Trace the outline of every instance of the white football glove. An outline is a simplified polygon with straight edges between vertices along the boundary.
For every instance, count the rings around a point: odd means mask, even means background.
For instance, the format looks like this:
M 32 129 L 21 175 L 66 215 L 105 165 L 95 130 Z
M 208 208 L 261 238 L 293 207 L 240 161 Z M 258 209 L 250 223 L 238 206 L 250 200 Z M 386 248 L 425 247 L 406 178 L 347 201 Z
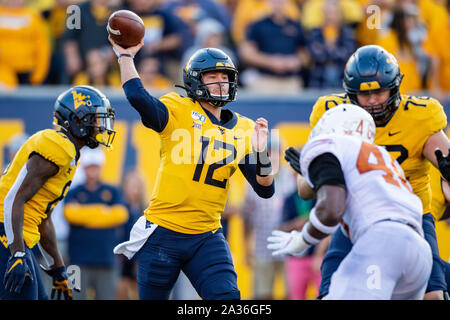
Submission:
M 309 249 L 310 245 L 306 243 L 303 239 L 302 233 L 294 230 L 289 233 L 278 230 L 272 231 L 272 236 L 267 237 L 267 241 L 270 243 L 267 246 L 268 249 L 273 250 L 272 255 L 275 256 L 290 255 L 299 256 L 303 256 L 306 252 Z

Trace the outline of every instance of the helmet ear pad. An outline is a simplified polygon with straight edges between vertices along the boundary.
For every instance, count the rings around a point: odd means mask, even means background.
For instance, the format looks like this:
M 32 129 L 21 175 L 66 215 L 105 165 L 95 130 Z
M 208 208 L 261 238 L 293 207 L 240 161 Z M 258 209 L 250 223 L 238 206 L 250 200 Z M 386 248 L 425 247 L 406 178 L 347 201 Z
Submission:
M 59 111 L 55 111 L 54 115 L 58 122 L 57 123 L 70 133 L 76 138 L 82 140 L 86 139 L 89 135 L 89 131 L 87 127 L 83 125 L 83 121 L 78 118 L 74 113 L 70 112 L 68 116 L 67 117 L 63 117 L 60 113 Z

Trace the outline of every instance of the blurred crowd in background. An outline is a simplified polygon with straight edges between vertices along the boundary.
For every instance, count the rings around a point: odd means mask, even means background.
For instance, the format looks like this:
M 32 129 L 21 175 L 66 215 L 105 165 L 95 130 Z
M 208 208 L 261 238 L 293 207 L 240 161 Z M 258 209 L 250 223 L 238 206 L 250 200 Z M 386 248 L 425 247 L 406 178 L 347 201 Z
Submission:
M 297 93 L 305 88 L 341 88 L 344 67 L 348 58 L 361 45 L 378 44 L 395 55 L 405 76 L 401 90 L 405 93 L 427 90 L 438 98 L 450 91 L 450 2 L 446 0 L 88 0 L 2 0 L 0 7 L 0 85 L 5 90 L 12 90 L 20 84 L 43 85 L 68 85 L 89 84 L 100 87 L 121 87 L 115 56 L 107 39 L 106 24 L 111 13 L 120 9 L 130 9 L 142 18 L 146 28 L 144 47 L 135 59 L 145 86 L 165 92 L 181 82 L 180 68 L 198 47 L 219 47 L 232 57 L 240 72 L 240 86 L 251 91 L 269 93 Z
M 202 47 L 218 47 L 231 56 L 240 73 L 240 87 L 257 94 L 295 94 L 307 89 L 335 89 L 342 93 L 343 72 L 347 60 L 359 46 L 376 43 L 395 55 L 405 76 L 400 91 L 406 94 L 425 91 L 439 99 L 450 93 L 450 0 L 129 0 L 91 0 L 87 1 L 55 0 L 0 0 L 0 91 L 14 92 L 20 85 L 92 85 L 99 88 L 121 88 L 117 59 L 110 46 L 106 29 L 107 21 L 112 12 L 122 9 L 132 10 L 142 18 L 146 28 L 144 47 L 134 59 L 144 85 L 151 91 L 165 92 L 182 83 L 180 70 L 194 51 Z M 99 179 L 104 157 L 100 148 L 95 155 L 83 150 L 78 171 L 64 203 L 56 207 L 52 218 L 55 224 L 60 248 L 67 264 L 81 267 L 81 292 L 74 295 L 75 299 L 137 299 L 136 265 L 122 257 L 114 256 L 112 250 L 116 244 L 127 239 L 132 226 L 147 206 L 149 200 L 141 176 L 135 171 L 128 171 L 119 187 L 107 185 Z M 314 202 L 301 200 L 296 191 L 295 176 L 290 169 L 282 167 L 275 176 L 277 191 L 272 199 L 260 199 L 248 189 L 241 207 L 227 206 L 223 216 L 223 227 L 227 235 L 229 217 L 239 213 L 244 224 L 246 263 L 252 271 L 251 299 L 306 299 L 315 297 L 311 290 L 320 284 L 320 264 L 328 242 L 312 248 L 306 257 L 290 257 L 285 260 L 273 259 L 264 242 L 271 230 L 279 228 L 285 231 L 302 229 Z M 172 299 L 198 299 L 197 295 L 185 276 L 181 275 L 173 292 Z M 272 141 L 270 148 L 272 163 L 278 162 L 285 147 Z M 9 148 L 12 153 L 20 147 L 26 137 L 21 136 L 12 140 Z M 276 276 L 284 283 L 281 291 L 276 289 Z

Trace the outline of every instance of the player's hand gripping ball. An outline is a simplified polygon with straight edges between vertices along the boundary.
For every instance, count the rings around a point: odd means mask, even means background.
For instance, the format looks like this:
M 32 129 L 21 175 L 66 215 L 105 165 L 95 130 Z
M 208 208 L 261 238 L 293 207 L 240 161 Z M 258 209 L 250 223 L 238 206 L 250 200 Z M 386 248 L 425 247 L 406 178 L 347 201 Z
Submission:
M 119 45 L 124 48 L 127 48 L 135 46 L 139 44 L 143 38 L 145 33 L 145 28 L 144 24 L 142 20 L 138 15 L 131 11 L 127 10 L 120 10 L 113 13 L 109 18 L 107 26 L 107 30 L 112 39 Z

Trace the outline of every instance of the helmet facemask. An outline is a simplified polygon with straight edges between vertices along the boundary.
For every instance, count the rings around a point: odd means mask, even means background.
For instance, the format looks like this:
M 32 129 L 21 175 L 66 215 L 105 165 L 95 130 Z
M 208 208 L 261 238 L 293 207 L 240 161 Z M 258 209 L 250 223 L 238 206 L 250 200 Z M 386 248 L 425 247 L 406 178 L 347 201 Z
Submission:
M 89 86 L 75 86 L 60 94 L 55 102 L 54 123 L 71 136 L 91 148 L 96 148 L 101 144 L 110 149 L 115 136 L 114 125 L 115 113 L 108 99 L 96 88 Z
M 204 101 L 205 101 L 216 107 L 221 107 L 225 106 L 228 102 L 236 100 L 235 99 L 237 85 L 236 80 L 236 75 L 234 71 L 223 69 L 216 69 L 214 70 L 209 70 L 200 74 L 200 83 L 197 90 L 202 93 L 202 97 L 198 99 Z M 227 73 L 228 77 L 228 82 L 222 81 L 210 82 L 206 84 L 203 81 L 203 77 L 206 73 L 215 71 Z M 218 95 L 211 92 L 211 86 L 218 86 Z M 228 87 L 228 90 L 227 90 L 223 87 Z
M 83 123 L 86 128 L 87 132 L 86 144 L 88 147 L 93 149 L 97 147 L 101 144 L 108 148 L 111 148 L 116 133 L 113 128 L 114 128 L 114 123 L 115 115 L 113 109 L 108 109 L 104 107 L 98 107 L 95 114 L 91 113 L 85 116 L 82 120 Z
M 229 56 L 221 50 L 216 48 L 202 48 L 195 52 L 186 63 L 183 73 L 184 88 L 188 96 L 195 101 L 204 101 L 216 107 L 222 107 L 228 103 L 235 100 L 237 91 L 238 72 Z M 210 72 L 222 72 L 228 74 L 228 92 L 224 92 L 222 86 L 226 81 L 209 82 L 207 86 L 204 82 L 204 75 Z M 211 85 L 222 85 L 219 91 L 212 94 L 210 91 Z M 210 79 L 213 81 L 216 79 Z
M 397 109 L 399 105 L 401 100 L 401 96 L 399 90 L 400 85 L 403 75 L 400 74 L 398 78 L 392 83 L 390 87 L 377 89 L 376 90 L 360 91 L 352 90 L 347 87 L 346 89 L 350 102 L 361 107 L 368 112 L 369 112 L 378 126 L 384 126 L 392 117 Z M 386 89 L 390 90 L 388 98 L 384 102 L 374 105 L 363 105 L 358 101 L 357 97 L 358 93 L 360 95 L 377 93 Z

